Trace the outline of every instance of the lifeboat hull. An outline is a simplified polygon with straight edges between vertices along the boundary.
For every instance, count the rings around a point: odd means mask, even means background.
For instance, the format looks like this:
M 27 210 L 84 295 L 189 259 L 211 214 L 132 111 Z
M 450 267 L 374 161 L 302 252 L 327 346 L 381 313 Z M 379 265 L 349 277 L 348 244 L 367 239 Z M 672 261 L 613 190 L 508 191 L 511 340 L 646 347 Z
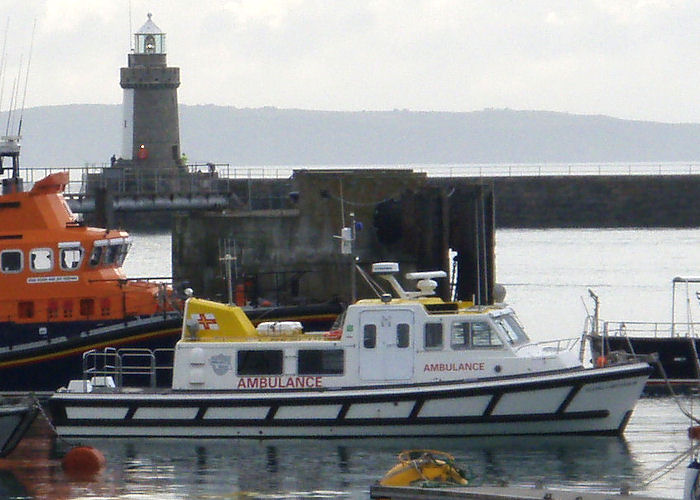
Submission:
M 134 318 L 126 321 L 96 322 L 85 321 L 35 325 L 19 325 L 11 323 L 0 323 L 0 338 L 4 339 L 0 350 L 0 392 L 29 391 L 35 392 L 54 391 L 63 381 L 78 377 L 82 374 L 83 352 L 108 346 L 131 347 L 146 347 L 150 349 L 173 348 L 180 335 L 182 319 L 178 313 L 171 312 L 150 317 Z M 169 377 L 158 382 L 163 386 L 169 386 L 171 381 Z M 46 331 L 45 335 L 35 334 L 41 327 Z

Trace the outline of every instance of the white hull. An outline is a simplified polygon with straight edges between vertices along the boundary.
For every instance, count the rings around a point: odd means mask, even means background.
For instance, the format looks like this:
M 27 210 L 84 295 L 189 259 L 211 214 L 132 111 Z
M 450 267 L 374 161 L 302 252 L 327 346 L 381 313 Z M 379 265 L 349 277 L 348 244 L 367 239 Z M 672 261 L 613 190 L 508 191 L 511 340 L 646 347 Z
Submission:
M 447 383 L 425 385 L 409 384 L 390 387 L 283 391 L 195 391 L 88 393 L 57 392 L 48 403 L 58 435 L 68 437 L 245 437 L 252 438 L 287 437 L 462 436 L 533 434 L 622 434 L 651 369 L 646 362 L 602 368 L 496 379 L 490 381 Z

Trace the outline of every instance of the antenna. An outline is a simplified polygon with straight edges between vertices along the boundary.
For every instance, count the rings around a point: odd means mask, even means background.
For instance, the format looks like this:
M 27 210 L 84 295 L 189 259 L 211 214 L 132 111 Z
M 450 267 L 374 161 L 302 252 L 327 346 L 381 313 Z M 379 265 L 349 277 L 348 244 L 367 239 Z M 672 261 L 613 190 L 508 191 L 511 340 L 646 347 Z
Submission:
M 129 26 L 129 42 L 130 52 L 133 52 L 134 48 L 133 43 L 133 38 L 132 17 L 132 9 L 131 0 L 129 0 L 128 4 L 129 20 L 128 18 Z
M 17 134 L 18 137 L 21 136 L 21 130 L 22 126 L 23 114 L 25 108 L 25 104 L 27 92 L 31 59 L 32 55 L 35 32 L 36 26 L 36 17 L 34 20 L 30 44 L 29 54 L 28 58 L 23 91 L 22 101 L 20 109 L 20 116 Z
M 10 97 L 10 100 L 8 108 L 8 112 L 6 128 L 5 135 L 9 135 L 10 126 L 14 109 L 18 83 L 16 76 L 13 82 L 12 89 Z M 20 72 L 21 68 L 22 62 L 20 57 Z
M 9 29 L 9 16 L 7 19 L 4 37 L 1 59 L 0 60 L 0 112 L 2 109 L 2 102 L 3 96 L 5 75 L 6 55 L 6 49 L 7 37 Z

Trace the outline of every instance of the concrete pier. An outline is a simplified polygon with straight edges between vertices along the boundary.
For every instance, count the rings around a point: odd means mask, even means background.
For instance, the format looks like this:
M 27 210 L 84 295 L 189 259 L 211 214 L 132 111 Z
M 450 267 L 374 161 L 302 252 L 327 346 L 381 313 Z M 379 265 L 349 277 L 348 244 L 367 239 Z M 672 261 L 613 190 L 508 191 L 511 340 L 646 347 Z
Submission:
M 173 270 L 175 279 L 187 279 L 198 294 L 226 299 L 224 255 L 232 255 L 232 274 L 247 302 L 257 303 L 262 300 L 285 304 L 304 304 L 334 299 L 346 303 L 358 298 L 373 296 L 372 290 L 356 276 L 353 284 L 352 269 L 355 260 L 366 268 L 373 262 L 395 261 L 401 264 L 401 272 L 454 269 L 456 289 L 451 291 L 445 279 L 438 293 L 444 298 L 454 297 L 485 303 L 493 302 L 494 272 L 494 204 L 492 187 L 479 181 L 461 179 L 437 180 L 409 170 L 353 170 L 299 170 L 287 181 L 242 181 L 231 186 L 240 206 L 232 210 L 193 213 L 176 218 L 173 235 Z M 344 226 L 355 234 L 353 255 L 342 253 L 339 237 Z M 450 262 L 450 250 L 456 256 Z

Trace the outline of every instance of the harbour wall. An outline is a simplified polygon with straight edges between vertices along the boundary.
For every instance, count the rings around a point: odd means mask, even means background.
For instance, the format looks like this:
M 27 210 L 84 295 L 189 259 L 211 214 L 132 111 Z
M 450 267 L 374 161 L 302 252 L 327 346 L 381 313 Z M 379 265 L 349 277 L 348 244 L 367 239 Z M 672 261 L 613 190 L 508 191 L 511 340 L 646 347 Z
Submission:
M 321 302 L 331 297 L 346 303 L 355 295 L 347 278 L 353 262 L 349 255 L 341 255 L 338 235 L 341 227 L 357 228 L 354 252 L 361 264 L 384 261 L 400 261 L 402 271 L 457 268 L 454 294 L 442 289 L 439 294 L 490 303 L 493 299 L 494 228 L 700 227 L 700 213 L 696 203 L 700 194 L 700 176 L 679 175 L 629 176 L 430 177 L 408 170 L 359 169 L 355 170 L 299 170 L 289 179 L 239 179 L 228 184 L 233 204 L 229 210 L 194 212 L 176 217 L 173 229 L 173 269 L 176 280 L 190 280 L 191 286 L 207 297 L 225 297 L 225 255 L 230 254 L 235 285 L 242 286 L 247 301 L 257 304 L 259 297 L 280 304 Z M 371 293 L 358 282 L 358 297 Z
M 493 185 L 495 201 L 495 227 L 508 228 L 584 228 L 651 227 L 700 227 L 700 176 L 692 175 L 626 175 L 610 176 L 560 176 L 489 178 L 487 182 Z
M 455 269 L 452 291 L 446 279 L 437 284 L 440 296 L 490 303 L 494 300 L 494 256 L 493 195 L 489 186 L 476 179 L 451 179 L 447 182 L 408 170 L 343 169 L 337 170 L 296 170 L 291 178 L 277 180 L 243 179 L 230 183 L 233 207 L 224 211 L 194 212 L 176 217 L 173 229 L 173 274 L 176 281 L 189 280 L 190 286 L 209 298 L 225 295 L 226 262 L 230 262 L 232 280 L 246 301 L 254 304 L 268 301 L 278 304 L 312 304 L 332 299 L 344 303 L 374 295 L 371 285 L 351 272 L 356 262 L 367 269 L 372 262 L 400 262 L 402 272 Z M 341 227 L 349 239 L 341 246 Z

